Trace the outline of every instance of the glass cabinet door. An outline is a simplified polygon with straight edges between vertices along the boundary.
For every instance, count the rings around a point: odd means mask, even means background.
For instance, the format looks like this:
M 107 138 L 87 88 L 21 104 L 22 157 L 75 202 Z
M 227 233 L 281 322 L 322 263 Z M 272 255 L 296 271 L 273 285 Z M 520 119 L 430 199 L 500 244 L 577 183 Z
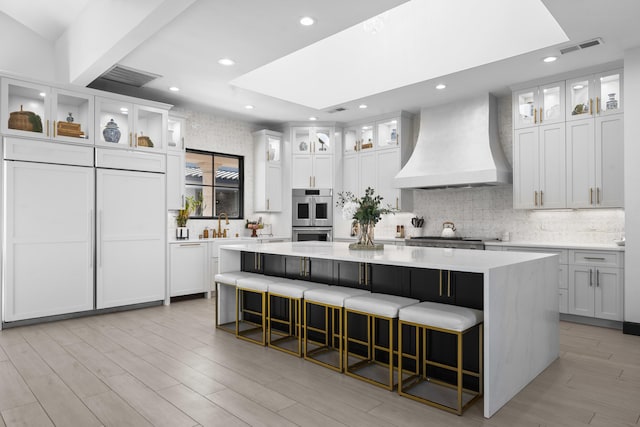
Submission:
M 595 82 L 598 87 L 597 93 L 598 92 L 596 104 L 597 112 L 599 114 L 610 114 L 623 112 L 622 97 L 622 73 L 619 69 L 618 71 L 596 76 Z
M 3 115 L 2 128 L 4 133 L 18 135 L 46 137 L 50 137 L 51 131 L 49 122 L 50 102 L 51 93 L 48 87 L 10 79 L 2 79 L 2 101 L 1 110 Z
M 183 151 L 185 147 L 184 144 L 185 120 L 184 118 L 177 117 L 173 117 L 169 116 L 167 120 L 167 126 L 168 130 L 167 135 L 167 149 L 175 151 Z
M 270 135 L 267 135 L 267 162 L 272 163 L 281 163 L 281 138 Z
M 359 148 L 359 144 L 358 133 L 357 128 L 348 128 L 344 130 L 344 150 L 345 154 L 352 153 L 356 152 Z
M 534 125 L 534 113 L 537 114 L 536 96 L 537 92 L 537 88 L 533 88 L 515 92 L 514 91 L 513 102 L 517 107 L 514 111 L 514 118 L 513 116 L 514 126 L 516 129 L 529 126 Z
M 385 148 L 396 147 L 398 144 L 398 120 L 396 119 L 380 122 L 377 125 L 377 146 L 380 148 Z
M 360 139 L 360 150 L 363 151 L 375 148 L 374 147 L 374 124 L 365 125 L 361 126 Z
M 137 148 L 145 150 L 161 151 L 165 151 L 165 130 L 167 127 L 167 111 L 149 106 L 134 105 L 134 128 L 133 145 Z
M 294 154 L 310 154 L 311 150 L 310 132 L 309 128 L 294 128 L 293 133 L 293 137 L 292 150 Z
M 133 148 L 133 104 L 116 100 L 106 98 L 96 97 L 95 103 L 96 129 L 97 133 L 96 144 L 98 145 L 113 146 L 123 148 L 129 147 Z
M 92 95 L 85 95 L 54 88 L 52 92 L 52 113 L 53 123 L 52 125 L 53 137 L 58 140 L 73 142 L 93 143 L 93 134 L 94 100 Z
M 565 117 L 565 107 L 564 103 L 565 91 L 565 87 L 564 82 L 560 82 L 539 87 L 539 102 L 537 103 L 539 108 L 538 115 L 538 122 L 541 124 L 550 124 L 564 121 Z
M 311 149 L 313 153 L 330 154 L 333 150 L 332 132 L 331 128 L 313 128 L 312 131 L 312 135 L 311 139 L 312 143 Z
M 567 81 L 567 86 L 566 90 L 567 94 L 567 113 L 566 120 L 574 120 L 583 118 L 587 118 L 592 114 L 593 104 L 592 87 L 590 87 L 590 78 L 587 77 Z

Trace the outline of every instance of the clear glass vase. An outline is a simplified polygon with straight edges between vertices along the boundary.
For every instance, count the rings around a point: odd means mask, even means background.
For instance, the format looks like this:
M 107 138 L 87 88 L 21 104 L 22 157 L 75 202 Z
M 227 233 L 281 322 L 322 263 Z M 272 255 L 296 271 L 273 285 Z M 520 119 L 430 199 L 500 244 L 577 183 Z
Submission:
M 374 238 L 374 234 L 375 222 L 359 222 L 359 231 L 357 244 L 361 246 L 368 246 L 375 247 Z

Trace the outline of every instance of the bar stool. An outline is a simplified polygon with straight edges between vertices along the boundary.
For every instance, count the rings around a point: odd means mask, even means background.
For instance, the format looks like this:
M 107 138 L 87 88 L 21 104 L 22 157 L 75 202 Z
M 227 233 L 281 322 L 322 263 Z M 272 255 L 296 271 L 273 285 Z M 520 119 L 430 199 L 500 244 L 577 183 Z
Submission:
M 251 276 L 256 274 L 242 271 L 233 271 L 231 272 L 219 273 L 214 276 L 214 284 L 216 293 L 215 300 L 215 324 L 216 328 L 226 332 L 235 334 L 235 319 L 232 320 L 226 323 L 220 323 L 221 314 L 220 311 L 220 300 L 222 296 L 220 292 L 220 287 L 223 286 L 232 287 L 234 290 L 231 296 L 232 298 L 229 305 L 223 304 L 226 307 L 231 307 L 235 298 L 235 291 L 237 280 L 241 278 L 251 277 Z
M 303 315 L 304 327 L 304 337 L 303 352 L 305 360 L 308 360 L 339 372 L 343 372 L 343 306 L 346 299 L 357 295 L 370 294 L 368 290 L 335 286 L 330 286 L 304 291 L 304 311 Z M 323 308 L 324 313 L 321 317 L 325 326 L 319 327 L 315 314 L 318 314 L 318 308 Z M 308 348 L 310 343 L 316 347 L 312 349 Z M 337 352 L 337 361 L 334 359 Z
M 258 274 L 254 274 L 251 276 L 238 279 L 236 285 L 236 337 L 264 346 L 266 343 L 266 299 L 269 285 L 274 283 L 274 279 Z M 260 339 L 250 336 L 260 330 Z M 259 307 L 257 307 L 258 301 L 250 299 L 257 297 L 259 298 Z
M 346 374 L 392 391 L 396 383 L 394 376 L 397 351 L 397 338 L 394 332 L 397 326 L 398 313 L 400 309 L 421 302 L 416 299 L 383 294 L 372 293 L 367 295 L 355 296 L 344 301 L 345 317 L 345 326 L 344 330 L 345 340 L 344 363 Z M 366 336 L 358 338 L 349 335 L 349 331 L 357 319 L 364 317 L 366 321 Z M 350 358 L 356 359 L 356 363 L 350 363 Z M 351 351 L 353 346 L 358 351 Z
M 302 302 L 305 291 L 329 286 L 304 281 L 281 278 L 269 285 L 267 300 L 267 346 L 300 357 L 302 353 L 301 327 L 302 323 Z M 295 339 L 295 345 L 291 345 Z
M 483 311 L 451 305 L 431 302 L 423 302 L 399 310 L 399 375 L 398 391 L 400 395 L 459 415 L 474 402 L 482 396 L 483 388 L 482 351 Z M 428 333 L 437 332 L 454 335 L 456 343 L 456 365 L 450 365 L 429 359 Z M 476 328 L 478 332 L 478 372 L 464 369 L 463 346 L 463 336 Z M 430 367 L 455 373 L 455 383 L 433 378 L 430 374 Z M 411 359 L 415 364 L 410 377 L 403 379 L 403 358 Z M 411 338 L 415 338 L 415 354 L 405 352 L 404 342 Z M 463 385 L 464 378 L 477 381 L 477 391 Z M 415 328 L 415 337 L 406 336 L 404 328 L 410 329 Z M 421 350 L 419 342 L 423 342 Z

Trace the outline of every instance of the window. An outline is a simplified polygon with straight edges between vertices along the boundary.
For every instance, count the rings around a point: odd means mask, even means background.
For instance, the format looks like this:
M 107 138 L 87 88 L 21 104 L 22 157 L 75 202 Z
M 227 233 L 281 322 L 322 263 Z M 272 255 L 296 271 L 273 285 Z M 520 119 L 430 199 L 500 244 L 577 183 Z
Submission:
M 244 192 L 243 179 L 243 157 L 239 156 L 187 149 L 185 159 L 185 192 L 187 196 L 191 196 L 198 200 L 202 200 L 203 204 L 190 218 L 216 218 L 223 213 L 227 214 L 229 218 L 243 219 L 243 196 Z

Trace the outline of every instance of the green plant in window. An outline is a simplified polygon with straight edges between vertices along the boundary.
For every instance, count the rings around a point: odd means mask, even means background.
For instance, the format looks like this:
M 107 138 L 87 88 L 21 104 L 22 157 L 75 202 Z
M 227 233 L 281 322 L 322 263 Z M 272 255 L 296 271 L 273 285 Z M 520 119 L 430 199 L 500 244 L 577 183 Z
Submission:
M 204 208 L 204 204 L 202 198 L 197 199 L 193 196 L 187 196 L 185 199 L 184 209 L 180 209 L 176 218 L 176 223 L 178 227 L 185 227 L 190 215 L 195 212 L 201 207 Z

